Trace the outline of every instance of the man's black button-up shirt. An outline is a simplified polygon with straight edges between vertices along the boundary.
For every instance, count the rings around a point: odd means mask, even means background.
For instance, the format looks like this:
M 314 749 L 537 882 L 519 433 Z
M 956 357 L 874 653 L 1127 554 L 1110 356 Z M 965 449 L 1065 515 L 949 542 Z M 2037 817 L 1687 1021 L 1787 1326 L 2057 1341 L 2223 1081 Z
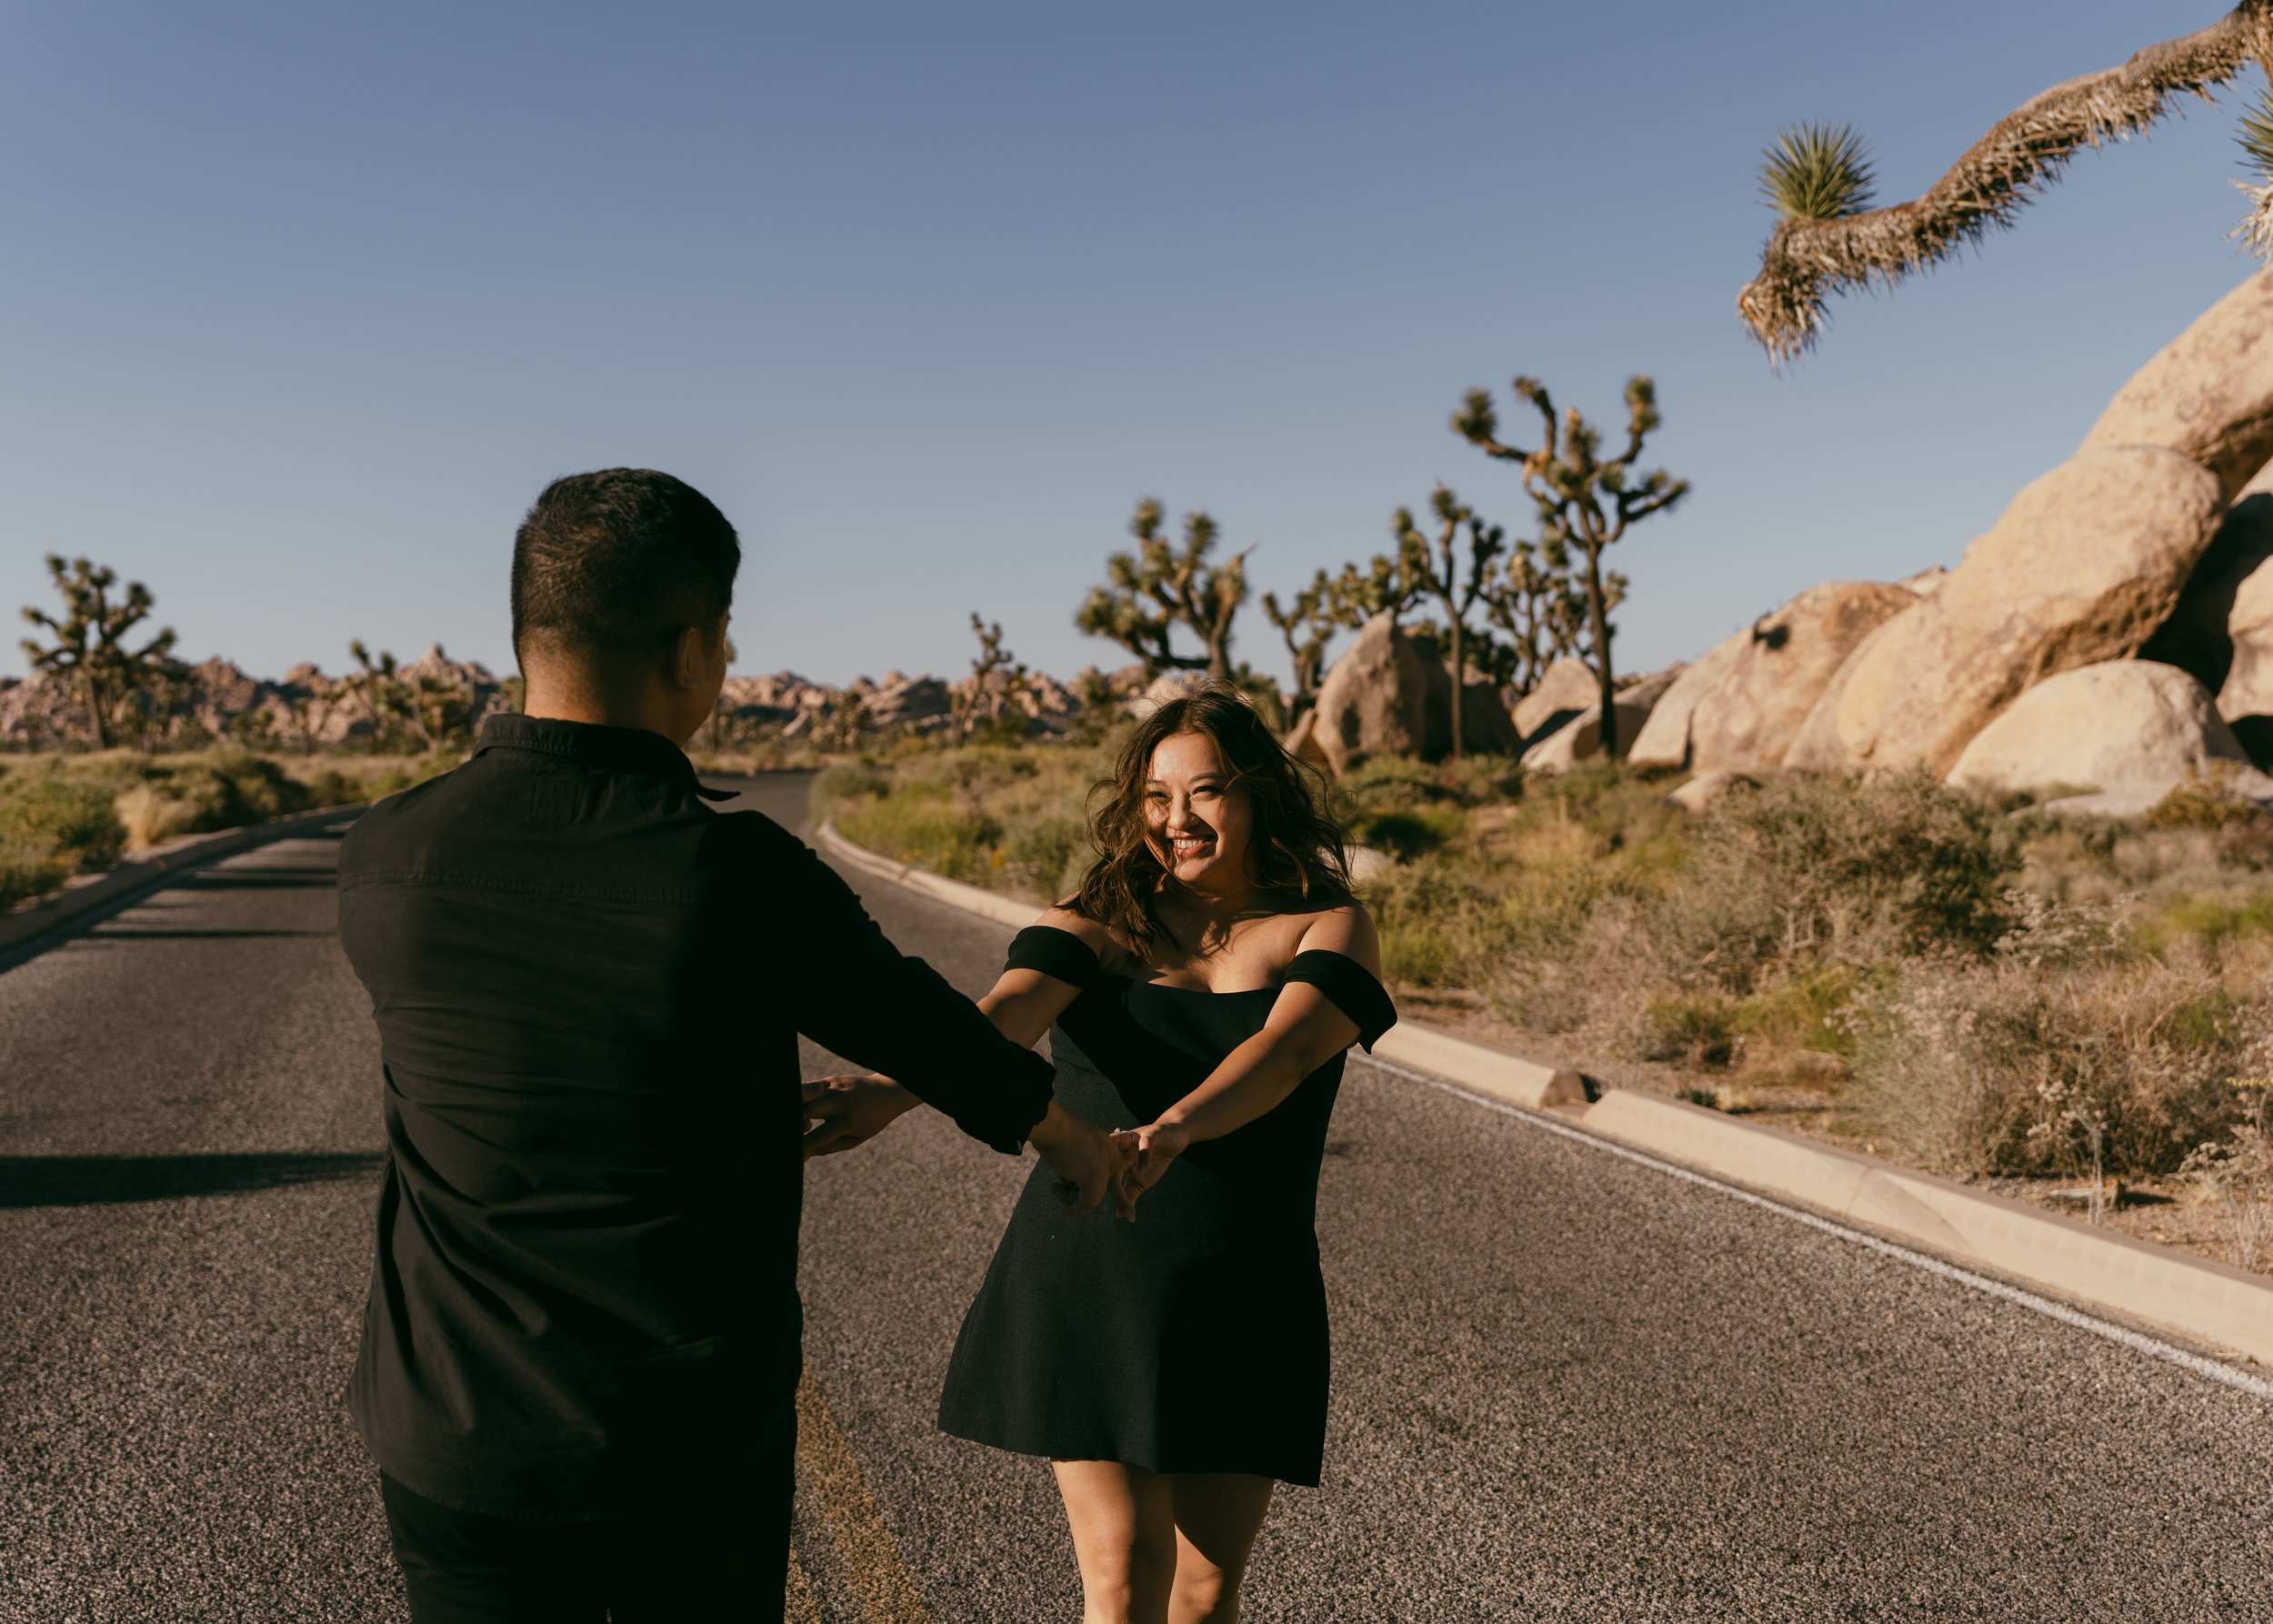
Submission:
M 416 1493 L 462 1509 L 519 1517 L 602 1519 L 653 1512 L 735 1489 L 786 1414 L 801 1358 L 795 1275 L 802 1177 L 798 1034 L 901 1081 L 976 1138 L 1013 1152 L 1049 1105 L 1049 1064 L 1007 1039 L 929 967 L 894 949 L 842 880 L 798 839 L 756 811 L 716 812 L 684 754 L 653 732 L 516 716 L 488 721 L 468 764 L 371 808 L 340 850 L 340 937 L 372 1001 L 382 1044 L 386 1157 L 374 1278 L 348 1407 L 381 1466 Z

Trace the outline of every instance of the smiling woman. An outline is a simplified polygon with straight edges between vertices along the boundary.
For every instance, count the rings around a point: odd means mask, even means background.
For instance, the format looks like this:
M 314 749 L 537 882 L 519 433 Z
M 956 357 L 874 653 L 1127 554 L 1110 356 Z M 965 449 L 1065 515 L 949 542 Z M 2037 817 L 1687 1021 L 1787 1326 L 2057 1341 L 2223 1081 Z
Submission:
M 1159 930 L 1155 909 L 1165 881 L 1198 894 L 1252 888 L 1280 905 L 1322 907 L 1349 899 L 1353 887 L 1343 856 L 1346 837 L 1326 810 L 1326 785 L 1313 768 L 1287 753 L 1252 707 L 1230 689 L 1211 686 L 1156 710 L 1124 743 L 1090 824 L 1098 857 L 1068 905 L 1074 911 L 1142 947 L 1153 944 Z
M 1083 1578 L 1086 1618 L 1103 1624 L 1227 1619 L 1277 1482 L 1319 1482 L 1328 1388 L 1327 1303 L 1314 1228 L 1319 1165 L 1348 1047 L 1373 1042 L 1394 1020 L 1372 923 L 1352 897 L 1338 829 L 1312 771 L 1290 757 L 1240 695 L 1213 685 L 1155 711 L 1124 745 L 1090 821 L 1098 857 L 1076 894 L 1015 938 L 1004 974 L 980 1006 L 1006 1035 L 1029 1045 L 1048 1032 L 1060 1095 L 1101 1120 L 1147 1124 L 1116 1138 L 1140 1154 L 1117 1192 L 1122 1222 L 1102 1210 L 1068 1220 L 1042 1179 L 1028 1183 L 959 1337 L 940 1406 L 940 1426 L 952 1434 L 1053 1461 Z

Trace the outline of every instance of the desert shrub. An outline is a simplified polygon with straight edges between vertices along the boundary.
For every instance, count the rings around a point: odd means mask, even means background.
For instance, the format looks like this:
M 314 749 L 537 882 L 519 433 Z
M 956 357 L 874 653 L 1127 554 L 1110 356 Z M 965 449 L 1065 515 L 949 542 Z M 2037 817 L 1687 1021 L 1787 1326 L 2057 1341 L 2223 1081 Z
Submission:
M 29 847 L 6 840 L 0 840 L 0 911 L 62 887 L 72 867 L 61 858 L 34 847 Z
M 2146 813 L 2145 820 L 2149 826 L 2198 827 L 2216 829 L 2265 818 L 2264 812 L 2232 786 L 2233 771 L 2215 771 L 2210 777 L 2190 776 L 2175 786 Z
M 1684 1061 L 1700 1067 L 1726 1066 L 1734 1057 L 1737 1034 L 1730 1003 L 1716 994 L 1709 992 L 1653 999 L 1644 1008 L 1650 1040 L 1644 1058 Z
M 11 775 L 0 786 L 0 846 L 34 864 L 54 858 L 70 868 L 94 868 L 115 861 L 124 848 L 127 834 L 113 805 L 116 791 L 95 775 L 71 773 L 48 767 Z
M 1856 1127 L 1928 1163 L 1960 1172 L 2045 1175 L 2173 1173 L 2196 1147 L 2228 1131 L 2238 1110 L 2231 1078 L 2261 1067 L 2273 1030 L 2267 1007 L 2227 985 L 2214 964 L 2168 962 L 2137 947 L 2116 909 L 2065 907 L 2035 900 L 1988 958 L 1928 954 L 1904 962 L 1854 1011 L 1855 1074 L 1843 1097 Z
M 1413 759 L 1391 756 L 1376 756 L 1360 764 L 1333 787 L 1345 817 L 1423 807 L 1457 797 L 1457 787 L 1437 768 Z
M 1085 823 L 1073 817 L 1046 817 L 1010 836 L 1002 846 L 1001 856 L 1014 889 L 1056 901 L 1076 887 L 1092 856 Z
M 2257 872 L 2273 867 L 2273 814 L 2256 809 L 2253 816 L 2233 819 L 2218 827 L 2216 852 L 2222 862 Z
M 171 798 L 147 781 L 133 786 L 114 797 L 113 807 L 125 830 L 128 846 L 136 850 L 153 847 L 187 830 L 192 810 L 184 803 Z
M 1406 862 L 1442 847 L 1463 833 L 1467 817 L 1457 806 L 1440 805 L 1416 808 L 1358 812 L 1347 826 L 1357 843 L 1382 850 L 1399 862 Z
M 317 768 L 305 777 L 309 806 L 313 808 L 348 805 L 362 801 L 368 797 L 363 782 L 332 767 Z
M 156 758 L 149 765 L 144 781 L 164 797 L 183 808 L 176 832 L 210 831 L 235 827 L 309 808 L 315 803 L 307 785 L 291 775 L 275 760 L 239 751 L 218 751 L 197 757 Z
M 980 884 L 996 877 L 996 847 L 1002 826 L 991 817 L 959 807 L 948 787 L 936 783 L 904 786 L 893 794 L 839 807 L 838 827 L 849 839 L 887 857 L 956 878 Z
M 843 807 L 883 796 L 892 788 L 892 779 L 886 771 L 871 761 L 839 763 L 825 768 L 816 776 L 811 791 L 811 804 L 816 819 L 836 817 Z
M 1925 951 L 1983 952 L 2010 926 L 2008 883 L 2021 857 L 2011 829 L 1988 807 L 1919 773 L 1857 782 L 1792 773 L 1778 777 L 1755 792 L 1725 797 L 1700 819 L 1681 866 L 1656 894 L 1648 926 L 1666 972 L 1680 980 L 1750 990 L 1765 970 L 1803 964 L 1868 964 Z
M 1425 987 L 1457 986 L 1466 978 L 1459 974 L 1460 956 L 1446 930 L 1427 920 L 1407 920 L 1387 928 L 1380 935 L 1385 972 L 1393 978 Z
M 2268 1122 L 2268 1107 L 2273 1105 L 2273 1078 L 2251 1077 L 2230 1079 L 2236 1098 L 2235 1118 L 2224 1137 L 2208 1139 L 2190 1151 L 2181 1168 L 2182 1176 L 2217 1204 L 2228 1231 L 2230 1260 L 2242 1269 L 2257 1269 L 2273 1258 L 2273 1122 Z

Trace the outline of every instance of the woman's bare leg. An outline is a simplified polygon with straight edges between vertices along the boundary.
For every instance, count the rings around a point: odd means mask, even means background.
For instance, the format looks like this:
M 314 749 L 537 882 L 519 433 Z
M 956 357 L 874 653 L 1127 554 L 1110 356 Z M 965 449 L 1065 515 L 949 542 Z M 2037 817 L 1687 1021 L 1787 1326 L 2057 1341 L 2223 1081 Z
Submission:
M 1114 1462 L 1055 1460 L 1053 1464 L 1066 1512 L 1085 1592 L 1084 1624 L 1166 1624 L 1177 1559 L 1176 1513 L 1167 1478 L 1141 1468 Z
M 1171 1624 L 1233 1624 L 1238 1615 L 1238 1590 L 1253 1545 L 1267 1510 L 1274 1485 L 1270 1479 L 1245 1474 L 1176 1474 L 1165 1479 L 1170 1489 L 1177 1538 L 1174 1582 L 1168 1618 Z

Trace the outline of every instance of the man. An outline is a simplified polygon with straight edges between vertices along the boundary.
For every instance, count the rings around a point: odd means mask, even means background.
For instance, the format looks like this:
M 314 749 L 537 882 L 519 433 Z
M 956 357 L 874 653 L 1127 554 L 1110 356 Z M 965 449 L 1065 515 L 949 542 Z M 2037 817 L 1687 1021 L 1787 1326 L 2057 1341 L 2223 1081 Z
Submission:
M 513 639 L 526 681 L 525 715 L 490 719 L 467 765 L 373 807 L 340 850 L 340 936 L 381 1032 L 386 1142 L 375 1268 L 347 1404 L 382 1469 L 382 1495 L 416 1623 L 777 1619 L 786 1550 L 801 1326 L 794 1278 L 802 1173 L 798 1033 L 891 1077 L 1000 1151 L 1032 1142 L 1060 1174 L 1069 1211 L 1095 1206 L 1123 1159 L 1102 1132 L 1053 1102 L 1049 1064 L 1007 1039 L 924 963 L 896 954 L 842 881 L 799 841 L 757 812 L 716 813 L 682 750 L 719 696 L 738 541 L 721 512 L 686 484 L 652 470 L 614 469 L 559 479 L 542 493 L 517 533 L 512 566 Z

